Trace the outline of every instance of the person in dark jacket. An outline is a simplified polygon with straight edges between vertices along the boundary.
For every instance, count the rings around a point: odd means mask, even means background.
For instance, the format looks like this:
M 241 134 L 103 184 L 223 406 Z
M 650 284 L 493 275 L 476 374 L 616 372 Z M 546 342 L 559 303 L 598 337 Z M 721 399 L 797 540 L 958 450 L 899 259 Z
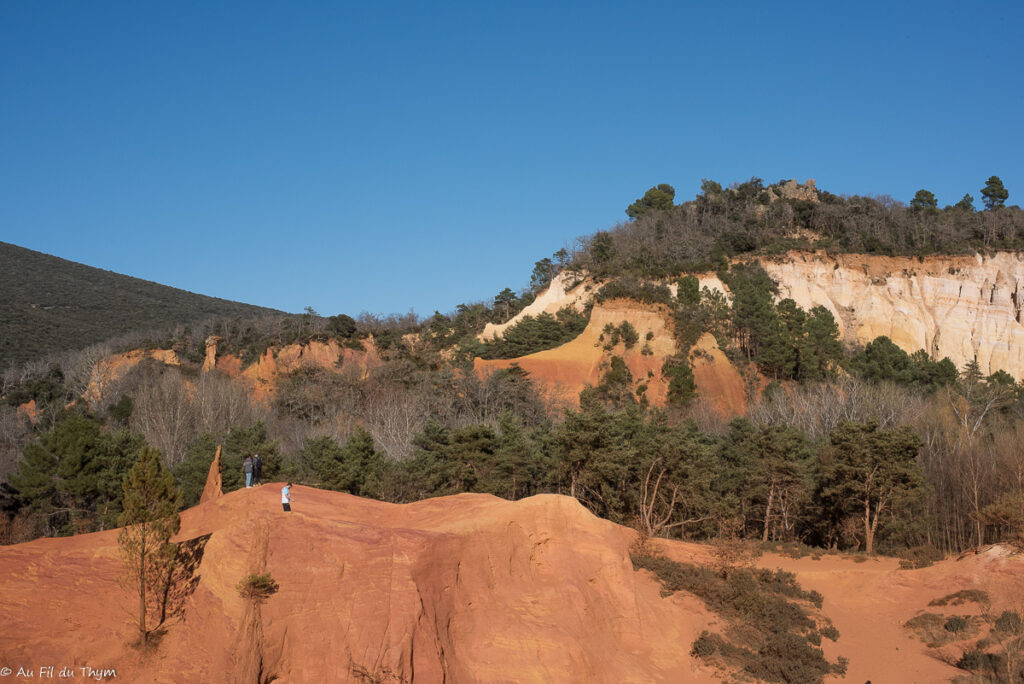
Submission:
M 263 463 L 262 458 L 256 453 L 253 457 L 253 475 L 252 482 L 254 486 L 262 484 L 261 481 L 261 475 Z

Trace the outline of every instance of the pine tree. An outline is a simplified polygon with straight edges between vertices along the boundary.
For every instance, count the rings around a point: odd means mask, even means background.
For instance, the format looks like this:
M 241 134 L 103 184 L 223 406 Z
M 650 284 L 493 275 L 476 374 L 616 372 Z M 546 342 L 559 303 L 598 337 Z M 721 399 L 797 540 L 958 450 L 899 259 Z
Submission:
M 934 194 L 928 190 L 922 189 L 917 191 L 914 197 L 910 202 L 910 207 L 915 210 L 936 209 L 938 205 L 937 200 Z
M 991 210 L 1002 207 L 1009 195 L 1001 180 L 998 176 L 991 176 L 986 182 L 985 186 L 981 191 L 986 209 Z
M 673 208 L 675 194 L 675 190 L 671 185 L 665 184 L 660 184 L 647 190 L 643 197 L 637 200 L 627 207 L 626 212 L 629 217 L 634 219 L 653 210 L 665 210 Z
M 974 203 L 974 199 L 969 193 L 964 195 L 962 199 L 954 205 L 955 208 L 971 212 L 975 211 Z
M 822 482 L 818 496 L 821 500 L 834 503 L 839 518 L 848 516 L 863 521 L 865 552 L 873 554 L 880 521 L 886 520 L 890 525 L 898 525 L 911 517 L 924 492 L 924 475 L 916 459 L 922 440 L 908 427 L 881 430 L 876 423 L 861 424 L 843 420 L 829 434 L 830 445 L 821 455 Z
M 139 596 L 138 621 L 140 640 L 145 644 L 154 630 L 160 627 L 166 617 L 167 602 L 171 587 L 173 566 L 178 546 L 170 542 L 171 537 L 179 531 L 181 495 L 170 472 L 161 465 L 159 450 L 144 446 L 139 452 L 137 460 L 123 480 L 123 511 L 118 522 L 124 526 L 118 536 L 118 542 L 125 569 L 124 584 L 137 591 Z M 149 618 L 154 617 L 155 625 Z

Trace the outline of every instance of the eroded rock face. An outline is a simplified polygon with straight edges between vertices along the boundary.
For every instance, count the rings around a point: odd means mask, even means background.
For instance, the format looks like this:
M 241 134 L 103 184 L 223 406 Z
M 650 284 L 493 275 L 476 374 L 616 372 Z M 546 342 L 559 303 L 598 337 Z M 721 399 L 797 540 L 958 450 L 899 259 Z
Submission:
M 545 290 L 538 295 L 536 299 L 509 320 L 501 324 L 487 323 L 477 338 L 482 341 L 492 340 L 496 337 L 501 337 L 506 329 L 517 324 L 526 316 L 537 316 L 543 313 L 555 314 L 560 310 L 570 305 L 578 311 L 582 311 L 586 303 L 592 300 L 595 282 L 588 277 L 579 283 L 575 277 L 564 271 L 556 276 Z
M 629 556 L 636 532 L 595 517 L 569 496 L 543 495 L 512 502 L 481 494 L 467 494 L 396 505 L 296 485 L 292 513 L 280 510 L 280 483 L 236 491 L 184 511 L 178 540 L 188 549 L 192 586 L 154 651 L 145 655 L 129 644 L 138 633 L 131 612 L 138 599 L 117 582 L 123 570 L 115 530 L 0 547 L 0 651 L 9 663 L 64 663 L 116 669 L 118 682 L 194 682 L 265 681 L 318 684 L 325 682 L 718 682 L 727 678 L 690 654 L 693 642 L 702 630 L 723 631 L 726 623 L 685 591 L 666 597 L 652 573 L 633 570 Z M 897 559 L 788 558 L 766 554 L 758 565 L 792 571 L 803 585 L 824 595 L 823 612 L 841 632 L 838 642 L 824 642 L 827 658 L 848 657 L 850 681 L 934 682 L 951 680 L 959 671 L 933 657 L 902 625 L 935 599 L 965 588 L 988 591 L 994 612 L 1017 607 L 1024 584 L 1024 557 L 998 549 L 962 560 L 949 559 L 922 570 L 900 570 Z M 662 539 L 652 541 L 657 551 L 674 560 L 702 565 L 716 563 L 712 547 Z M 281 588 L 260 606 L 241 596 L 236 588 L 241 578 L 268 572 Z
M 218 345 L 222 338 L 212 335 L 205 340 L 205 356 L 202 368 L 204 372 L 214 369 L 216 365 Z
M 145 359 L 153 359 L 166 365 L 178 366 L 181 362 L 173 350 L 156 349 L 154 350 L 135 350 L 120 354 L 116 354 L 99 361 L 93 367 L 89 382 L 83 396 L 88 405 L 94 409 L 102 405 L 111 398 L 107 396 L 110 387 L 114 387 L 134 368 Z
M 669 311 L 663 307 L 652 307 L 625 300 L 612 300 L 594 306 L 587 326 L 578 337 L 556 348 L 509 360 L 494 360 L 474 359 L 474 369 L 482 376 L 497 370 L 507 368 L 514 362 L 529 373 L 531 378 L 548 386 L 558 398 L 567 403 L 578 403 L 579 392 L 587 385 L 595 386 L 600 384 L 612 354 L 621 357 L 625 362 L 633 378 L 634 389 L 646 385 L 645 395 L 652 404 L 664 405 L 667 392 L 667 384 L 661 374 L 661 368 L 666 358 L 676 352 Z M 605 349 L 606 339 L 602 339 L 605 325 L 620 326 L 624 321 L 631 324 L 639 336 L 638 342 L 628 350 L 621 341 L 615 348 Z
M 221 445 L 218 444 L 215 455 L 208 472 L 208 476 L 202 493 L 200 499 L 200 503 L 211 501 L 223 495 L 222 485 L 221 462 Z
M 790 253 L 785 259 L 760 261 L 769 275 L 779 283 L 781 297 L 790 297 L 805 309 L 820 305 L 829 309 L 839 324 L 842 337 L 866 343 L 883 334 L 909 353 L 924 348 L 934 359 L 948 357 L 960 368 L 975 358 L 986 375 L 1001 369 L 1018 379 L 1024 376 L 1024 326 L 1021 311 L 1024 276 L 1024 254 L 1000 253 L 991 256 L 914 258 L 855 255 L 828 256 L 822 253 Z
M 201 540 L 202 553 L 182 619 L 171 622 L 154 657 L 143 657 L 127 643 L 133 638 L 130 614 L 111 606 L 132 607 L 131 595 L 116 584 L 120 568 L 114 531 L 0 548 L 0 605 L 6 622 L 0 633 L 0 652 L 13 661 L 95 663 L 118 669 L 118 680 L 137 682 L 233 681 L 232 672 L 259 670 L 267 681 L 302 683 L 381 681 L 422 682 L 535 682 L 718 681 L 713 672 L 691 659 L 689 646 L 711 618 L 698 604 L 663 598 L 654 577 L 634 571 L 627 552 L 636 533 L 594 517 L 573 499 L 548 494 L 512 503 L 486 495 L 462 495 L 399 506 L 296 485 L 292 513 L 281 512 L 279 484 L 237 491 L 182 513 L 181 539 Z M 269 572 L 281 588 L 257 610 L 234 589 L 246 573 Z

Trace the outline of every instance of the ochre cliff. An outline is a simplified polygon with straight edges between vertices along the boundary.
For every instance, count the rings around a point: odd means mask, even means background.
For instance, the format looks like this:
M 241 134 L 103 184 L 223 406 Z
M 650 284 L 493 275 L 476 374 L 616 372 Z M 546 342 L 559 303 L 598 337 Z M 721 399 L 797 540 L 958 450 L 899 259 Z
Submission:
M 295 344 L 268 349 L 252 364 L 245 366 L 237 356 L 230 354 L 216 355 L 215 368 L 232 377 L 239 378 L 249 386 L 257 398 L 266 399 L 272 396 L 277 379 L 302 367 L 314 367 L 337 371 L 347 366 L 358 368 L 360 373 L 365 376 L 369 369 L 380 365 L 381 361 L 371 338 L 363 342 L 365 351 L 343 347 L 333 340 L 327 342 L 313 341 L 301 345 Z M 210 357 L 209 347 L 206 358 Z
M 273 396 L 277 379 L 302 367 L 316 367 L 339 373 L 343 369 L 356 368 L 361 376 L 365 377 L 369 370 L 381 364 L 381 360 L 371 337 L 363 341 L 364 350 L 343 347 L 333 340 L 326 342 L 315 341 L 268 349 L 253 363 L 246 366 L 237 355 L 218 352 L 219 338 L 212 337 L 207 340 L 205 357 L 201 368 L 204 373 L 215 369 L 244 383 L 258 400 L 269 400 Z M 167 365 L 180 366 L 180 361 L 174 350 L 136 350 L 107 357 L 96 364 L 83 397 L 91 406 L 100 405 L 105 395 L 105 389 L 119 381 L 132 369 L 145 359 L 153 359 Z
M 791 252 L 778 257 L 759 257 L 759 263 L 779 285 L 779 298 L 792 298 L 805 309 L 823 305 L 835 316 L 842 339 L 866 343 L 883 334 L 909 353 L 924 348 L 935 360 L 948 356 L 959 369 L 975 358 L 986 375 L 1002 369 L 1017 379 L 1024 378 L 1024 291 L 1024 255 L 1015 253 L 921 258 L 865 255 L 832 255 L 821 252 Z M 648 401 L 663 405 L 667 389 L 659 371 L 666 356 L 675 353 L 666 317 L 631 301 L 595 305 L 590 323 L 581 337 L 557 348 L 506 361 L 475 361 L 480 374 L 515 363 L 549 384 L 557 396 L 573 402 L 586 384 L 597 385 L 612 352 L 625 358 L 637 385 L 645 384 Z M 202 369 L 216 369 L 243 381 L 258 399 L 270 399 L 277 379 L 305 365 L 333 370 L 356 367 L 364 374 L 382 362 L 371 339 L 364 341 L 365 351 L 341 347 L 334 341 L 293 345 L 268 350 L 249 366 L 230 353 L 219 353 L 217 337 L 209 339 Z M 699 341 L 691 360 L 699 392 L 722 414 L 743 413 L 743 381 L 707 336 Z M 527 315 L 556 312 L 567 305 L 582 311 L 602 285 L 589 276 L 578 282 L 563 272 L 528 307 L 503 325 L 488 324 L 480 339 L 494 338 Z M 133 351 L 103 360 L 95 367 L 86 400 L 98 402 L 106 384 L 115 382 L 146 357 L 177 366 L 179 361 L 173 350 Z M 644 339 L 632 350 L 603 351 L 599 338 L 606 322 L 615 325 L 628 320 L 642 335 L 652 331 L 651 354 L 640 354 Z M 727 288 L 715 274 L 696 274 L 701 286 L 727 293 Z M 665 281 L 674 293 L 675 278 Z
M 93 366 L 89 381 L 83 396 L 88 405 L 95 406 L 102 401 L 106 394 L 107 387 L 115 385 L 122 379 L 134 368 L 145 359 L 153 359 L 166 365 L 179 366 L 180 362 L 176 353 L 172 350 L 134 350 L 124 353 L 112 355 L 101 360 Z

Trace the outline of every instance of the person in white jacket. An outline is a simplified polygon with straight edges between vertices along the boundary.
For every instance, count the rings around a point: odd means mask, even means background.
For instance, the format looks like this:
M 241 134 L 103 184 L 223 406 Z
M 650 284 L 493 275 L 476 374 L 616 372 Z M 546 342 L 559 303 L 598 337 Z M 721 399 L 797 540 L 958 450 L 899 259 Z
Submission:
M 284 512 L 291 512 L 291 491 L 292 483 L 288 482 L 281 490 L 281 500 Z

